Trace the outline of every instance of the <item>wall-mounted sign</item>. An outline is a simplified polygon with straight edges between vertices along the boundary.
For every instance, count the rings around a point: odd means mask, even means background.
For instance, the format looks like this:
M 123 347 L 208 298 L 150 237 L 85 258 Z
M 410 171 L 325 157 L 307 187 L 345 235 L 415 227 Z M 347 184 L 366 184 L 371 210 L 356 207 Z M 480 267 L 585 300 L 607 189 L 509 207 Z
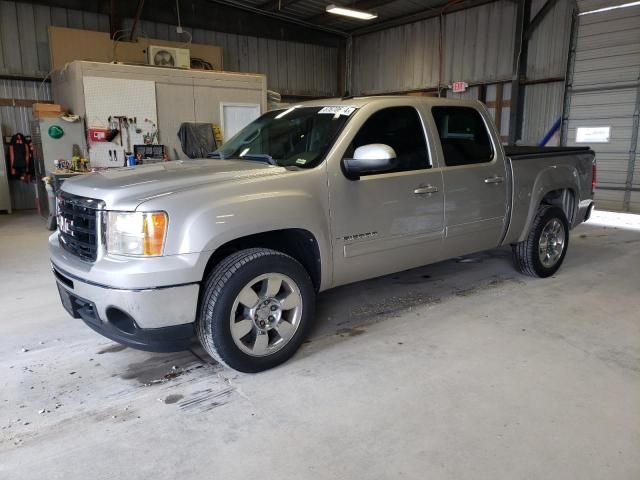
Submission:
M 460 93 L 465 92 L 468 87 L 468 83 L 461 81 L 455 81 L 457 82 L 453 82 L 452 87 L 453 93 Z
M 576 143 L 610 143 L 610 134 L 611 126 L 604 126 L 602 127 L 577 127 L 576 132 Z

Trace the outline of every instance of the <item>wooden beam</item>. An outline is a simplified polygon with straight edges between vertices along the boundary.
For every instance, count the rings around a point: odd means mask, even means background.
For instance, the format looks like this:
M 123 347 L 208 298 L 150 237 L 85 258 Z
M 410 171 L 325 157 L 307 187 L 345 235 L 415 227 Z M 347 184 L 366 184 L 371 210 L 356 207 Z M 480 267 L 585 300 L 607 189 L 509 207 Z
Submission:
M 510 100 L 506 100 L 498 99 L 499 100 L 484 101 L 485 105 L 489 108 L 496 108 L 496 114 L 498 113 L 498 109 L 499 109 L 501 114 L 502 109 L 505 108 L 510 108 L 511 106 L 511 102 Z M 502 93 L 502 84 L 498 84 L 500 87 L 500 93 Z
M 502 137 L 501 132 L 501 125 L 503 102 L 503 84 L 499 82 L 496 86 L 496 96 L 495 115 L 494 122 L 499 135 Z
M 27 107 L 31 108 L 34 103 L 46 103 L 51 104 L 54 102 L 47 100 L 20 99 L 8 98 L 0 98 L 0 107 Z

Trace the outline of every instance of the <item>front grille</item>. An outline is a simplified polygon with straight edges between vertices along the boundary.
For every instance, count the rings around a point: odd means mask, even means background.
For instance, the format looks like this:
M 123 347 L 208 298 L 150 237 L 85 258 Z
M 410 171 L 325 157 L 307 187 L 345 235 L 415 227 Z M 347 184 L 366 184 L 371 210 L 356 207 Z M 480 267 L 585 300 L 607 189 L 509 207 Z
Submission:
M 99 200 L 72 195 L 64 192 L 58 197 L 57 208 L 57 222 L 59 233 L 59 242 L 64 249 L 85 261 L 96 261 L 98 246 L 97 211 L 101 204 Z

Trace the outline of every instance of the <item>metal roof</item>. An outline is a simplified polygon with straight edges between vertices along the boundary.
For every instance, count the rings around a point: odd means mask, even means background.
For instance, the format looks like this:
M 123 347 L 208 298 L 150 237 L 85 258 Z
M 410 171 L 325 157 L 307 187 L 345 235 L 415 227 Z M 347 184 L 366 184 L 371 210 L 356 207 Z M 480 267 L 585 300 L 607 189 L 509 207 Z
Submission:
M 448 0 L 244 0 L 241 2 L 233 1 L 233 5 L 241 8 L 243 6 L 277 15 L 295 21 L 301 21 L 314 26 L 350 33 L 366 27 L 370 27 L 390 21 L 396 21 L 406 17 L 418 14 L 437 11 L 445 6 L 463 3 L 473 3 L 472 1 Z M 348 17 L 327 13 L 326 8 L 329 4 L 375 13 L 379 16 L 375 19 L 366 21 Z M 230 3 L 232 2 L 221 0 L 215 3 Z

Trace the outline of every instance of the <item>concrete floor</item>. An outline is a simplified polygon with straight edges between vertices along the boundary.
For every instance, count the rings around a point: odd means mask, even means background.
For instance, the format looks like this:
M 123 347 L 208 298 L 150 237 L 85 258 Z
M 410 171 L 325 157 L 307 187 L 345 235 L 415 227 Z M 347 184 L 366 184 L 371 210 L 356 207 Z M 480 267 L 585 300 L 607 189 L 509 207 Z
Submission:
M 260 375 L 243 375 L 211 363 L 201 351 L 162 355 L 124 349 L 90 331 L 63 311 L 48 267 L 44 223 L 35 215 L 0 216 L 0 478 L 41 479 L 197 479 L 205 478 L 356 479 L 640 479 L 640 217 L 597 213 L 590 223 L 574 230 L 565 264 L 556 277 L 541 281 L 518 275 L 511 267 L 508 250 L 497 250 L 333 290 L 320 295 L 317 322 L 312 338 L 288 364 Z

